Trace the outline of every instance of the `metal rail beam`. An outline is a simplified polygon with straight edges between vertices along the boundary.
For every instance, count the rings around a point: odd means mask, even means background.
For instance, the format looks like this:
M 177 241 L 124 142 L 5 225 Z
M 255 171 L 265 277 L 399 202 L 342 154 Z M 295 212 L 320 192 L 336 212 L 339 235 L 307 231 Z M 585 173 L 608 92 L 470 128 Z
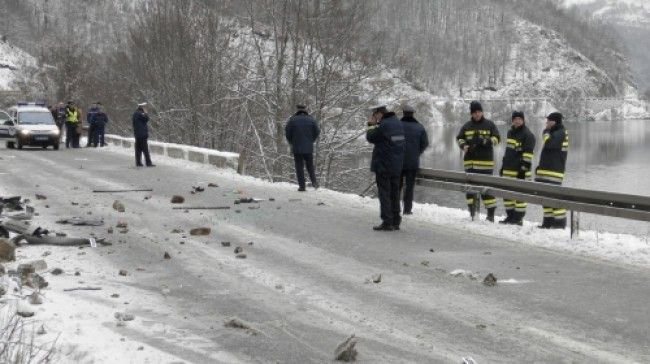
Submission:
M 417 184 L 431 187 L 468 193 L 487 194 L 502 198 L 520 200 L 535 204 L 557 208 L 564 208 L 568 210 L 609 216 L 650 222 L 650 198 L 646 196 L 639 196 L 598 191 L 585 190 L 545 184 L 514 179 L 444 170 L 421 169 L 418 174 Z

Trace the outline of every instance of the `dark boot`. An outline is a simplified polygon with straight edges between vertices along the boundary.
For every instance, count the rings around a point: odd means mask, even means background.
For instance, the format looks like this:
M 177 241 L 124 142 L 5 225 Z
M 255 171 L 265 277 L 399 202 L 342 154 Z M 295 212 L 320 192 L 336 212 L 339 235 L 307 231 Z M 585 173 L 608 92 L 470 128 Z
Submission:
M 395 230 L 393 225 L 382 222 L 381 224 L 373 227 L 373 230 L 378 231 L 391 231 Z
M 539 225 L 538 228 L 543 229 L 550 229 L 553 227 L 554 223 L 554 218 L 552 217 L 545 217 L 544 216 L 542 225 Z
M 506 213 L 507 217 L 503 220 L 498 223 L 502 224 L 511 224 L 512 222 L 515 211 L 513 210 L 506 210 Z
M 518 212 L 514 211 L 512 216 L 513 216 L 510 222 L 510 224 L 514 225 L 523 226 L 523 220 L 525 213 L 523 212 Z
M 490 208 L 488 209 L 487 210 L 487 216 L 486 220 L 492 222 L 494 222 L 495 218 L 495 212 L 496 208 Z
M 473 205 L 468 205 L 468 209 L 470 213 L 471 218 L 474 219 L 476 213 L 475 208 L 476 207 L 472 204 Z
M 553 225 L 552 228 L 555 229 L 565 229 L 567 224 L 567 220 L 566 219 L 562 219 L 560 220 L 554 219 Z

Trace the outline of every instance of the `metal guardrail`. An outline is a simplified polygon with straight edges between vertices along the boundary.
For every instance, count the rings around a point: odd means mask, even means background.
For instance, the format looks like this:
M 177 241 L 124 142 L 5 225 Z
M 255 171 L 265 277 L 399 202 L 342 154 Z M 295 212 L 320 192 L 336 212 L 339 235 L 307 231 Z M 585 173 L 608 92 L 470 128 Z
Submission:
M 572 212 L 572 235 L 577 226 L 577 221 L 573 221 L 573 212 L 581 212 L 628 219 L 650 222 L 650 197 L 573 188 L 527 181 L 517 179 L 444 170 L 426 169 L 419 169 L 417 177 L 417 184 L 437 188 L 474 194 L 488 194 L 496 197 L 519 200 L 534 204 L 558 208 L 564 208 Z

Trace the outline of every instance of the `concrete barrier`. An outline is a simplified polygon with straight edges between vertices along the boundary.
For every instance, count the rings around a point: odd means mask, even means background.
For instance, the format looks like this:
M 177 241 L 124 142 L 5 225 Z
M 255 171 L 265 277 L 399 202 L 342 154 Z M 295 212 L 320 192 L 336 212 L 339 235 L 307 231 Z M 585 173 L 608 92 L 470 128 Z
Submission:
M 187 160 L 191 162 L 203 164 L 209 164 L 219 168 L 227 168 L 235 170 L 241 173 L 242 169 L 238 168 L 240 164 L 239 162 L 240 154 L 229 152 L 223 152 L 206 148 L 202 148 L 178 144 L 153 141 L 148 142 L 151 154 L 163 155 L 171 158 Z M 126 148 L 133 148 L 135 139 L 122 137 L 115 135 L 106 135 L 105 139 L 109 144 Z

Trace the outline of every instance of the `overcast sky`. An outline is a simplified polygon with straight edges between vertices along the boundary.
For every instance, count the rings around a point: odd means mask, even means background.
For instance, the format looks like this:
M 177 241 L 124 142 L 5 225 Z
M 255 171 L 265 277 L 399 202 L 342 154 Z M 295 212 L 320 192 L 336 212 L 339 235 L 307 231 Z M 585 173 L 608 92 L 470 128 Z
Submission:
M 640 5 L 646 5 L 646 6 L 650 4 L 650 0 L 615 0 L 613 1 L 628 3 Z M 565 3 L 568 5 L 583 4 L 588 3 L 592 3 L 596 0 L 565 0 Z

